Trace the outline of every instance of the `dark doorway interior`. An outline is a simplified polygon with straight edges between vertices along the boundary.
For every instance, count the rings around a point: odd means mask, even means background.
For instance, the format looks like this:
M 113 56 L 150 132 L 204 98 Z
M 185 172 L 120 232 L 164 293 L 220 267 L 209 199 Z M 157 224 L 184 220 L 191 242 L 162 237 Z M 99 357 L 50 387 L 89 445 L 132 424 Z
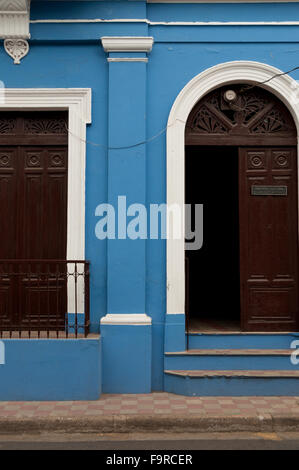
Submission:
M 194 320 L 227 322 L 240 321 L 240 279 L 239 256 L 239 220 L 238 197 L 238 147 L 220 147 L 186 146 L 185 170 L 186 186 L 186 203 L 203 203 L 204 236 L 203 247 L 197 251 L 186 251 L 189 268 L 189 318 Z

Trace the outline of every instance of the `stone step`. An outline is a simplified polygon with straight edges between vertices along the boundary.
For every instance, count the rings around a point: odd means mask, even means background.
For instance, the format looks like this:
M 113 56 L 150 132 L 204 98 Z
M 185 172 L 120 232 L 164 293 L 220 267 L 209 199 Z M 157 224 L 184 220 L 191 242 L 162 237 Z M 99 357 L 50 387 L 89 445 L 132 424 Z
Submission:
M 164 370 L 165 374 L 176 375 L 176 376 L 193 378 L 200 377 L 238 377 L 275 378 L 299 378 L 299 370 L 292 371 L 280 370 Z
M 264 355 L 277 356 L 289 356 L 295 349 L 190 349 L 182 351 L 174 352 L 166 352 L 165 355 L 168 356 L 219 356 L 217 355 L 237 356 L 241 355 L 246 356 L 250 355 L 253 356 L 260 356 Z
M 299 364 L 294 363 L 291 359 L 291 354 L 299 350 L 291 349 L 190 349 L 190 350 L 175 352 L 166 352 L 164 360 L 164 368 L 168 370 L 295 370 L 299 369 Z
M 197 370 L 166 370 L 164 372 L 164 379 L 165 389 L 167 392 L 190 396 L 299 396 L 299 370 Z

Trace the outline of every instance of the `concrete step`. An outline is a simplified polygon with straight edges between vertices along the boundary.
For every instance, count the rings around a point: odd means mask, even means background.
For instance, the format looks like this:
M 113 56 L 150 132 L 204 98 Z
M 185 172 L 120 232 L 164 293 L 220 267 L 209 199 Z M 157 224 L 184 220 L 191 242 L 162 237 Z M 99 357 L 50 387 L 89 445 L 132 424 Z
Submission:
M 238 377 L 265 378 L 263 377 L 272 378 L 299 378 L 299 370 L 294 371 L 276 370 L 269 370 L 265 371 L 257 370 L 218 370 L 210 371 L 212 370 L 165 370 L 165 374 L 176 375 L 174 376 L 195 378 L 198 377 Z
M 299 370 L 200 370 L 164 370 L 164 376 L 165 390 L 172 393 L 176 393 L 189 396 L 295 396 L 299 395 Z
M 248 355 L 254 356 L 265 355 L 279 356 L 281 355 L 288 356 L 295 350 L 293 349 L 241 349 L 191 349 L 182 351 L 174 352 L 166 352 L 165 355 L 168 356 L 204 356 L 209 355 L 214 356 L 225 355 L 229 356 Z
M 165 352 L 164 368 L 168 370 L 294 370 L 299 369 L 299 364 L 294 364 L 291 360 L 291 355 L 295 349 L 190 349 L 192 350 L 177 352 Z
M 299 341 L 299 333 L 290 332 L 282 333 L 268 332 L 270 333 L 237 333 L 231 332 L 227 333 L 222 332 L 222 333 L 188 333 L 189 341 L 189 349 L 233 349 L 231 348 L 239 349 L 288 349 L 292 347 L 291 343 L 296 340 Z

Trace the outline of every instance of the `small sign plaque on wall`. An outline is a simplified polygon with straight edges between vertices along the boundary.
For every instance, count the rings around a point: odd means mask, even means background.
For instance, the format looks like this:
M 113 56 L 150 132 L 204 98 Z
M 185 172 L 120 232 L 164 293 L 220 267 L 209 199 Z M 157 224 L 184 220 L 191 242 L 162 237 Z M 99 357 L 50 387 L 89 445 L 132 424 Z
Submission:
M 251 195 L 256 196 L 287 196 L 287 186 L 261 185 L 252 185 L 251 188 Z

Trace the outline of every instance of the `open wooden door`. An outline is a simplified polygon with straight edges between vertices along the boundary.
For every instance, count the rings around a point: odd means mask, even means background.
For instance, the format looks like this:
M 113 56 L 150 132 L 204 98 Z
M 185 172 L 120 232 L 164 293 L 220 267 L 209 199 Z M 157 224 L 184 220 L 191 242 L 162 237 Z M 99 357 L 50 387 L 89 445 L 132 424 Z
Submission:
M 240 270 L 241 292 L 241 318 L 242 328 L 247 331 L 295 331 L 298 326 L 298 244 L 297 169 L 296 148 L 289 147 L 279 148 L 239 148 L 239 209 L 240 231 Z
M 298 249 L 297 130 L 292 116 L 284 104 L 275 96 L 262 88 L 243 83 L 226 85 L 211 91 L 196 104 L 190 113 L 186 125 L 185 142 L 189 157 L 197 160 L 198 170 L 207 180 L 207 194 L 210 190 L 217 199 L 212 216 L 217 220 L 222 217 L 224 204 L 228 204 L 224 215 L 226 221 L 238 211 L 227 195 L 233 190 L 231 158 L 237 153 L 228 149 L 236 149 L 239 154 L 239 176 L 235 178 L 239 180 L 239 212 L 240 276 L 241 326 L 244 331 L 298 331 Z M 215 263 L 207 264 L 205 271 L 201 271 L 201 276 L 209 276 L 214 281 L 211 298 L 211 303 L 216 296 L 222 300 L 223 308 L 227 310 L 227 321 L 232 310 L 233 303 L 240 301 L 234 289 L 235 282 L 227 269 L 237 265 L 232 255 L 228 261 L 220 252 Z M 207 289 L 202 288 L 202 283 L 194 282 L 203 266 L 199 261 L 196 269 L 190 271 L 189 287 L 190 299 L 198 295 L 198 305 L 206 297 Z M 223 231 L 228 225 L 222 224 L 224 229 L 217 231 L 218 245 L 224 251 L 228 252 L 228 242 L 221 238 Z M 204 245 L 214 237 L 215 230 L 209 233 L 205 228 Z M 211 160 L 211 171 L 203 171 L 202 160 Z M 185 179 L 186 194 L 190 193 L 190 181 Z M 204 151 L 189 152 L 189 147 L 200 148 Z M 194 185 L 198 185 L 199 178 L 196 177 Z M 226 295 L 231 297 L 232 301 L 226 300 Z M 192 202 L 203 203 L 201 199 Z M 213 150 L 217 145 L 219 152 Z M 206 218 L 204 214 L 204 228 Z M 228 286 L 224 288 L 226 281 Z

